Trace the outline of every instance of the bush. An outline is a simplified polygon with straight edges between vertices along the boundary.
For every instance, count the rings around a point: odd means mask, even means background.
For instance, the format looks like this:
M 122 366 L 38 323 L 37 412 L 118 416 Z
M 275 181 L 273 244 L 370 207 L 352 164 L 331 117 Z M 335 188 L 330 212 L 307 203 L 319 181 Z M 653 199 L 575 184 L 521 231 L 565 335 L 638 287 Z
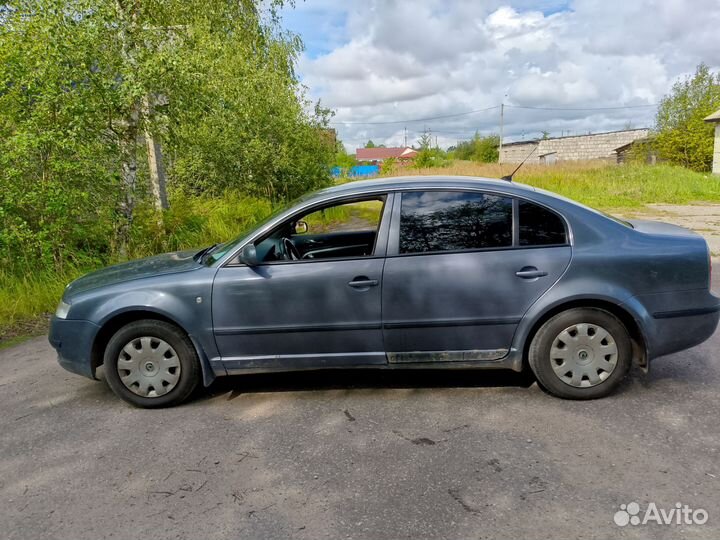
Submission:
M 472 140 L 460 142 L 453 151 L 453 156 L 455 159 L 470 160 L 482 163 L 494 163 L 498 161 L 499 155 L 499 144 L 500 140 L 498 135 L 482 136 L 476 133 Z
M 381 175 L 389 176 L 394 174 L 396 169 L 397 164 L 397 160 L 394 158 L 388 158 L 382 162 L 380 170 Z
M 658 109 L 657 118 L 657 135 L 655 143 L 661 157 L 669 162 L 702 172 L 711 170 L 714 139 L 714 128 L 712 124 L 704 122 L 704 118 L 720 108 L 720 73 L 713 74 L 705 64 L 700 64 L 694 75 L 676 83 L 670 94 L 663 98 Z

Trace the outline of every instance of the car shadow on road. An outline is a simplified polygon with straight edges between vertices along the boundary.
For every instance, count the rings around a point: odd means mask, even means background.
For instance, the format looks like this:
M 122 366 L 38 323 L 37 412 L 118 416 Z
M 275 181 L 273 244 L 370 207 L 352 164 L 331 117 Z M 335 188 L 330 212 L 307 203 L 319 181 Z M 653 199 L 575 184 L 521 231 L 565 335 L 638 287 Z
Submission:
M 529 372 L 518 373 L 508 370 L 397 370 L 366 369 L 331 369 L 296 372 L 256 374 L 220 377 L 203 392 L 207 398 L 229 393 L 229 400 L 243 394 L 270 392 L 315 391 L 346 389 L 374 389 L 468 388 L 489 387 L 530 387 L 537 379 Z

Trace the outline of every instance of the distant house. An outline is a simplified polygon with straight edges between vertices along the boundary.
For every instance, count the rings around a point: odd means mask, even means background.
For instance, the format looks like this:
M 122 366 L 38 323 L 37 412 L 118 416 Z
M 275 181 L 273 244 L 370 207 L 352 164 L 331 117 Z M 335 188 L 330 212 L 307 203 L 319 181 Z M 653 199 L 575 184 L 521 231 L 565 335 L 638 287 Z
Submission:
M 356 151 L 356 160 L 361 163 L 374 164 L 380 164 L 384 161 L 390 159 L 394 159 L 401 163 L 411 161 L 417 156 L 418 152 L 410 147 L 402 147 L 388 148 L 376 147 L 374 148 L 358 148 Z
M 712 172 L 715 174 L 720 174 L 720 109 L 704 119 L 706 122 L 715 124 L 714 139 L 714 144 L 713 163 Z
M 581 135 L 529 140 L 503 144 L 500 155 L 499 163 L 519 163 L 529 156 L 527 163 L 553 164 L 561 161 L 588 160 L 601 159 L 611 161 L 617 160 L 616 149 L 639 139 L 647 138 L 650 129 L 639 129 L 627 130 Z

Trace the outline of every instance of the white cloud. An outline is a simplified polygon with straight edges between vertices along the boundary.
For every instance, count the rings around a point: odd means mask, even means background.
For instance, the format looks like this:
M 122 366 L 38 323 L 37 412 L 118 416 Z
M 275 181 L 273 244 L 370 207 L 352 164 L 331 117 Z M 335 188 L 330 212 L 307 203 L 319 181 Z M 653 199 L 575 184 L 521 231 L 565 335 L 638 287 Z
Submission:
M 563 0 L 482 1 L 473 0 L 347 1 L 308 0 L 298 4 L 288 24 L 305 39 L 309 49 L 300 60 L 299 71 L 312 96 L 336 111 L 336 129 L 350 151 L 371 137 L 376 143 L 399 144 L 403 142 L 404 124 L 360 125 L 356 123 L 435 117 L 494 106 L 502 102 L 516 106 L 568 108 L 655 104 L 669 89 L 674 79 L 692 72 L 700 61 L 716 68 L 720 65 L 720 49 L 717 45 L 717 33 L 720 26 L 720 4 L 715 0 L 579 0 L 568 3 Z M 507 139 L 531 138 L 546 130 L 555 135 L 570 131 L 580 133 L 652 125 L 654 114 L 653 108 L 594 111 L 550 111 L 508 107 L 505 130 Z M 437 134 L 440 144 L 447 146 L 477 130 L 487 133 L 498 130 L 499 110 L 427 122 L 407 123 L 411 143 L 426 126 Z

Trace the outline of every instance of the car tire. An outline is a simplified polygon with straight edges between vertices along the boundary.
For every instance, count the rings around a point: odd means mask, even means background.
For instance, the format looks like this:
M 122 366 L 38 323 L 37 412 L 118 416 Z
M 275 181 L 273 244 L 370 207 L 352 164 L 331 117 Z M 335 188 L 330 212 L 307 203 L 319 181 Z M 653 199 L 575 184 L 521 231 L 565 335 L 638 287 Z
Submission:
M 552 395 L 566 399 L 594 399 L 604 397 L 613 392 L 628 372 L 632 361 L 632 343 L 627 330 L 619 319 L 607 311 L 596 308 L 574 308 L 557 314 L 544 323 L 536 333 L 529 348 L 528 362 L 540 385 Z
M 189 337 L 179 328 L 166 322 L 157 320 L 140 320 L 128 324 L 116 332 L 108 342 L 104 355 L 105 377 L 112 391 L 125 401 L 135 406 L 145 408 L 159 408 L 177 405 L 185 401 L 197 387 L 201 379 L 201 372 L 198 355 Z

